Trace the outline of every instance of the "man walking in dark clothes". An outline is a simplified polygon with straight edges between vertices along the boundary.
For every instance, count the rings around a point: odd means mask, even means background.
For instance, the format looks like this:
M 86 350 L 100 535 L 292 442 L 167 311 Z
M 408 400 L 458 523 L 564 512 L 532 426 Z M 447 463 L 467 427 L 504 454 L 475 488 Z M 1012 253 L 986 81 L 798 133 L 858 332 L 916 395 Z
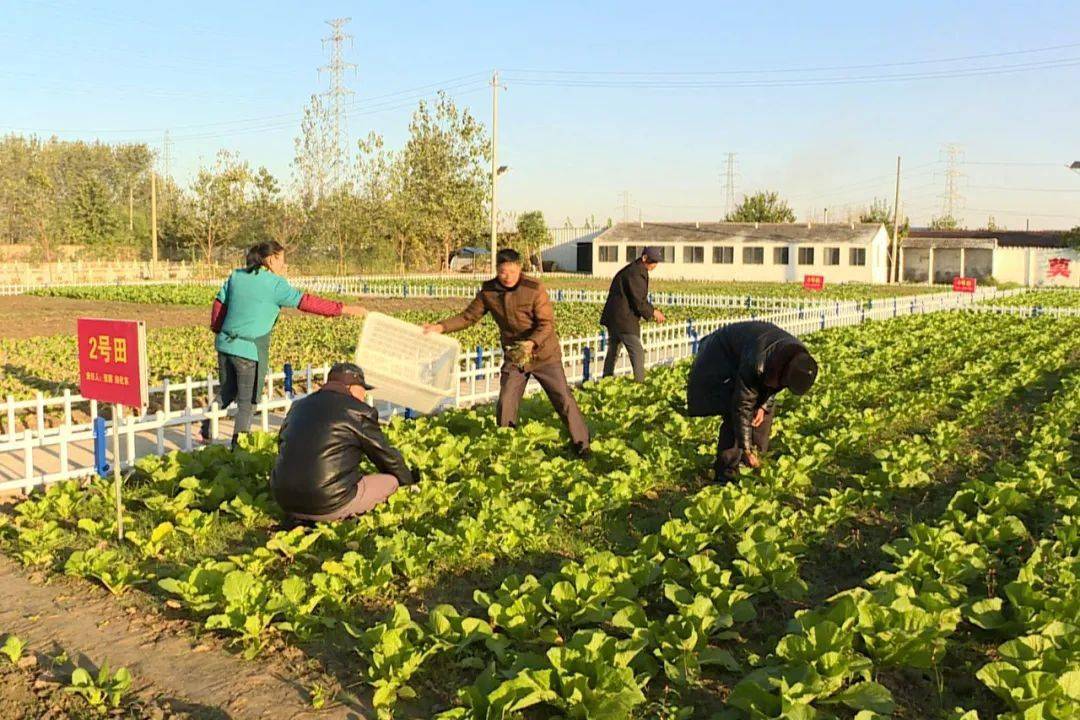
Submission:
M 589 457 L 590 434 L 567 381 L 562 361 L 561 345 L 554 326 L 554 310 L 546 289 L 538 280 L 521 274 L 521 256 L 513 249 L 502 249 L 496 255 L 497 277 L 483 283 L 477 295 L 461 313 L 438 323 L 423 326 L 426 332 L 451 333 L 471 326 L 480 320 L 485 313 L 490 313 L 498 326 L 505 359 L 500 376 L 500 392 L 496 409 L 498 424 L 503 427 L 516 425 L 521 400 L 530 377 L 534 377 L 544 390 L 569 432 L 574 450 L 582 457 Z
M 600 321 L 608 330 L 609 344 L 603 370 L 603 378 L 613 374 L 621 345 L 625 346 L 632 366 L 635 382 L 644 382 L 644 350 L 640 336 L 640 320 L 662 322 L 666 321 L 663 312 L 653 307 L 649 300 L 649 273 L 655 269 L 663 257 L 659 247 L 646 247 L 640 256 L 620 270 L 613 278 Z
M 806 393 L 815 382 L 818 370 L 816 361 L 798 339 L 772 323 L 752 321 L 730 324 L 703 338 L 688 378 L 687 396 L 689 416 L 722 416 L 714 472 L 717 481 L 731 481 L 743 461 L 752 468 L 760 467 L 759 453 L 767 451 L 770 437 L 775 395 L 785 387 L 798 395 Z

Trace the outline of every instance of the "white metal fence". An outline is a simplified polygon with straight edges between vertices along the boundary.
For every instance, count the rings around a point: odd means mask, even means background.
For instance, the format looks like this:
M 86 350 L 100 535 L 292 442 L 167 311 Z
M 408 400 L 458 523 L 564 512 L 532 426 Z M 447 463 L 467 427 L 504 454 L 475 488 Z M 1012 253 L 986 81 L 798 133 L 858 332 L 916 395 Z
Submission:
M 87 449 L 95 440 L 94 418 L 98 415 L 98 404 L 66 391 L 61 397 L 8 400 L 0 406 L 0 419 L 6 420 L 6 432 L 0 436 L 0 471 L 0 491 L 20 489 L 95 472 L 95 463 L 87 458 Z M 692 321 L 644 329 L 642 337 L 648 367 L 669 363 L 693 354 L 701 337 L 724 325 L 746 319 L 767 319 L 796 334 L 901 316 L 959 309 L 972 309 L 1023 315 L 1022 308 L 992 308 L 975 304 L 989 295 L 985 292 L 981 295 L 939 294 L 877 300 L 872 303 L 857 301 L 826 303 L 809 307 L 772 308 L 761 313 L 752 306 L 740 317 Z M 213 376 L 202 379 L 185 378 L 183 382 L 166 382 L 150 391 L 152 412 L 139 416 L 121 413 L 105 425 L 119 421 L 122 439 L 121 464 L 127 468 L 142 454 L 167 452 L 169 448 L 193 449 L 195 425 L 209 419 L 213 438 L 220 435 L 219 423 L 233 412 L 220 409 L 213 402 L 218 382 Z M 446 407 L 465 407 L 491 401 L 498 396 L 502 349 L 492 348 L 463 353 L 459 363 L 455 398 L 447 402 Z M 304 368 L 296 372 L 270 373 L 256 413 L 256 425 L 265 430 L 286 411 L 293 400 L 309 392 L 325 381 L 329 368 Z M 602 332 L 592 336 L 563 340 L 562 349 L 568 379 L 576 384 L 598 377 L 608 341 Z M 393 407 L 379 401 L 376 392 L 374 401 L 384 417 L 408 412 L 405 408 Z M 34 417 L 34 428 L 16 431 L 16 418 L 27 412 Z M 624 356 L 615 370 L 620 375 L 631 370 Z M 42 470 L 40 461 L 44 454 L 52 467 Z M 166 433 L 179 437 L 166 442 Z

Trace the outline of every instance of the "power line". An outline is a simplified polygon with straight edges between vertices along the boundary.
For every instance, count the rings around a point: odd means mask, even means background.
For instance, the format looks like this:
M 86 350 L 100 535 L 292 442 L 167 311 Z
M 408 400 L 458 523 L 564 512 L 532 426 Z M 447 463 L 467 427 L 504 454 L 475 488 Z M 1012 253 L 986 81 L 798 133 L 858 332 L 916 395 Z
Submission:
M 519 85 L 532 86 L 604 88 L 650 88 L 661 89 L 684 88 L 774 88 L 883 83 L 901 81 L 943 79 L 989 76 L 1045 69 L 1052 69 L 1080 66 L 1080 57 L 1069 57 L 1052 60 L 993 66 L 896 74 L 784 79 L 773 79 L 733 81 L 652 79 L 568 79 L 560 77 L 539 78 L 513 77 L 509 79 Z
M 869 69 L 955 62 L 1030 54 L 1080 47 L 1080 43 L 1065 44 L 1021 50 L 933 59 L 912 60 L 884 63 L 788 68 L 705 71 L 610 71 L 510 69 L 505 72 L 536 73 L 540 74 L 641 76 L 660 75 L 666 76 L 675 75 L 726 75 L 751 74 L 790 73 Z

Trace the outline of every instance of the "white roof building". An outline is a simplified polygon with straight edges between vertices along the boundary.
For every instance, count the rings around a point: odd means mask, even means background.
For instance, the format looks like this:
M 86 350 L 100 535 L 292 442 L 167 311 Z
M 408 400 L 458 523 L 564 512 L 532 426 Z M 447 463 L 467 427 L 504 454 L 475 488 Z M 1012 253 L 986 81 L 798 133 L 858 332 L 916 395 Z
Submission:
M 592 268 L 576 267 L 578 271 L 590 271 L 596 276 L 611 277 L 630 260 L 637 259 L 646 246 L 659 246 L 665 259 L 654 272 L 654 277 L 692 280 L 801 282 L 805 275 L 822 275 L 826 283 L 860 282 L 865 283 L 883 283 L 887 280 L 888 234 L 883 224 L 846 223 L 820 224 L 768 223 L 646 223 L 618 223 L 592 239 Z

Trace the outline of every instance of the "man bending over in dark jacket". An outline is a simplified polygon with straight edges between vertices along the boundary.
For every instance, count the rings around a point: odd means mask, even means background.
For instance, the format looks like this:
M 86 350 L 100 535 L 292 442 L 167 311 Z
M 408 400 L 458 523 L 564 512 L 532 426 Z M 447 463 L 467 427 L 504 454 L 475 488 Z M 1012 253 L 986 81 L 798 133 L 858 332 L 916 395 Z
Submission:
M 326 383 L 320 390 L 293 403 L 280 430 L 278 456 L 271 477 L 271 488 L 277 502 L 292 519 L 308 521 L 336 521 L 366 513 L 393 494 L 399 486 L 413 484 L 416 479 L 405 463 L 401 453 L 390 445 L 379 426 L 377 411 L 364 402 L 368 389 L 362 369 L 351 363 L 339 363 L 332 367 Z M 380 472 L 359 477 L 359 465 L 366 456 Z
M 772 323 L 752 321 L 727 325 L 708 335 L 702 340 L 688 378 L 687 398 L 689 414 L 693 416 L 723 416 L 714 468 L 717 482 L 730 481 L 743 460 L 752 468 L 760 467 L 758 453 L 766 451 L 769 445 L 775 394 L 786 388 L 798 395 L 806 393 L 815 381 L 818 370 L 816 361 L 798 339 Z

